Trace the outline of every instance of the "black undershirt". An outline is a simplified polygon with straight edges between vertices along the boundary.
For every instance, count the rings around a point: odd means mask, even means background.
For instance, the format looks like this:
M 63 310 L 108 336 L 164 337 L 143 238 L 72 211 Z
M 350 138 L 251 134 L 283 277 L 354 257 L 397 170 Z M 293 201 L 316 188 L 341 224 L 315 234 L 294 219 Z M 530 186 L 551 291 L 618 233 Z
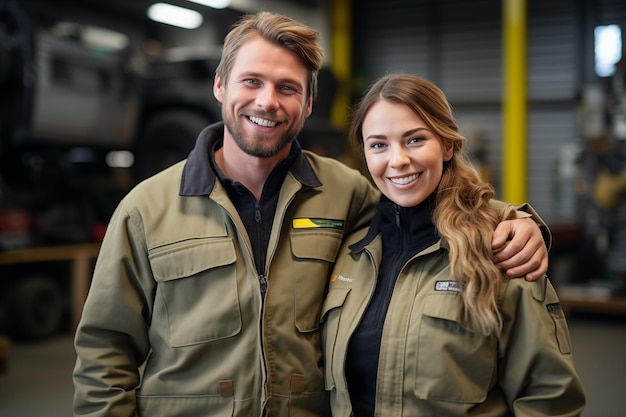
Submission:
M 397 277 L 405 263 L 414 255 L 436 242 L 439 238 L 435 228 L 431 221 L 432 208 L 434 207 L 434 194 L 428 199 L 414 207 L 406 208 L 400 207 L 383 197 L 376 216 L 371 225 L 381 235 L 383 243 L 383 254 L 376 286 L 371 300 L 359 324 L 350 340 L 347 355 L 345 372 L 350 396 L 355 417 L 374 417 L 377 373 L 383 326 Z M 371 233 L 367 236 L 376 235 Z
M 258 202 L 252 193 L 242 184 L 225 176 L 215 161 L 215 151 L 223 145 L 220 140 L 211 153 L 210 160 L 219 180 L 225 188 L 228 195 L 244 224 L 251 243 L 256 269 L 259 276 L 265 276 L 266 259 L 268 245 L 281 187 L 288 171 L 294 160 L 300 148 L 294 144 L 288 157 L 278 162 L 268 177 L 264 185 L 261 196 Z

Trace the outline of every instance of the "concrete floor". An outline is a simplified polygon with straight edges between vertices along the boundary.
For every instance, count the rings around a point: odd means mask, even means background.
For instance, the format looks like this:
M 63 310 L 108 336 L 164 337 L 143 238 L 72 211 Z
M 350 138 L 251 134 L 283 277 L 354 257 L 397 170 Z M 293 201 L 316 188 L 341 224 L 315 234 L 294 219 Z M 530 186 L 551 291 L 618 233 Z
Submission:
M 36 343 L 24 344 L 14 344 L 11 350 L 8 371 L 0 375 L 0 417 L 70 417 L 73 391 L 71 374 L 75 358 L 72 343 L 71 335 L 67 334 Z M 624 417 L 626 412 L 626 318 L 607 318 L 571 316 L 569 320 L 573 348 L 578 371 L 584 383 L 589 403 L 582 417 Z
M 11 347 L 7 371 L 0 375 L 0 416 L 5 417 L 72 417 L 72 401 L 73 389 L 71 373 L 75 359 L 71 336 L 67 334 L 34 343 L 15 343 Z

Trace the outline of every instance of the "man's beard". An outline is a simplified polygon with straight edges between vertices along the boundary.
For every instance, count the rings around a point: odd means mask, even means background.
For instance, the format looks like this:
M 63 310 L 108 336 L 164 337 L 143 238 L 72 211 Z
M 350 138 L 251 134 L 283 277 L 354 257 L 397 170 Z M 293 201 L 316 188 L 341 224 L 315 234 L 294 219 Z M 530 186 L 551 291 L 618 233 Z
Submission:
M 269 146 L 265 144 L 263 140 L 257 140 L 250 138 L 243 128 L 241 124 L 234 120 L 226 114 L 223 114 L 222 117 L 226 128 L 230 133 L 234 139 L 238 147 L 245 153 L 251 156 L 265 159 L 273 157 L 280 152 L 287 146 L 294 141 L 302 129 L 306 119 L 303 115 L 300 120 L 281 136 L 277 142 Z

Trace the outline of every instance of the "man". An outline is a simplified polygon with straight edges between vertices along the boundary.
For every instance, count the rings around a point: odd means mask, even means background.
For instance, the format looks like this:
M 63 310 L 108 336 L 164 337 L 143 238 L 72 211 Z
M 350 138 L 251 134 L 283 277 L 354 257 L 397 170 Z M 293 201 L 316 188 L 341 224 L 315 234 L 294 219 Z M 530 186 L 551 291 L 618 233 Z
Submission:
M 74 415 L 103 416 L 329 416 L 329 405 L 324 386 L 319 327 L 319 315 L 331 267 L 345 236 L 368 225 L 380 195 L 365 177 L 334 160 L 303 152 L 295 139 L 312 107 L 322 55 L 316 31 L 283 16 L 262 12 L 245 18 L 227 35 L 215 79 L 214 94 L 222 104 L 223 123 L 214 124 L 202 131 L 188 159 L 141 183 L 123 199 L 109 223 L 75 340 L 76 351 Z M 501 224 L 493 239 L 497 247 L 513 235 L 510 244 L 499 254 L 502 267 L 530 279 L 543 275 L 547 267 L 547 252 L 537 225 L 530 219 Z

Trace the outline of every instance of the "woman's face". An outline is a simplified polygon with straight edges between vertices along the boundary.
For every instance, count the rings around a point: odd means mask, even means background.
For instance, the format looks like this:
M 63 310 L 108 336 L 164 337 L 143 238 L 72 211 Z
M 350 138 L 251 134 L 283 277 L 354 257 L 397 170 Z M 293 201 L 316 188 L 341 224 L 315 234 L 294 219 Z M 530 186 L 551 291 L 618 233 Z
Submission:
M 384 195 L 397 204 L 404 207 L 414 206 L 425 200 L 437 187 L 442 176 L 444 161 L 449 161 L 453 155 L 452 144 L 444 145 L 442 140 L 406 105 L 380 100 L 369 109 L 363 122 L 362 129 L 365 157 L 368 169 L 376 185 Z

